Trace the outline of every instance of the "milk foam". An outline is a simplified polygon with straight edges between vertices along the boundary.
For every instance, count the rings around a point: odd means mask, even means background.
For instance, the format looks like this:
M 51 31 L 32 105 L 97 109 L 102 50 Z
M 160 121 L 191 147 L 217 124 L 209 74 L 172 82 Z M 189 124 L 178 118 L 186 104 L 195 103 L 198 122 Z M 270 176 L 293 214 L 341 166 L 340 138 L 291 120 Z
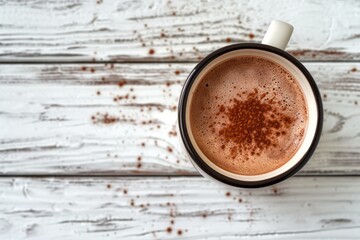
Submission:
M 190 107 L 190 126 L 195 140 L 201 151 L 216 165 L 230 172 L 243 175 L 256 175 L 266 173 L 275 170 L 291 159 L 301 145 L 307 125 L 307 120 L 308 116 L 305 99 L 301 90 L 292 74 L 277 64 L 266 59 L 248 56 L 234 58 L 221 63 L 216 66 L 211 70 L 201 79 L 195 90 Z M 286 129 L 286 133 L 276 137 L 276 146 L 271 146 L 254 155 L 247 151 L 243 151 L 235 155 L 230 151 L 238 145 L 233 142 L 225 142 L 219 133 L 220 130 L 229 123 L 229 119 L 223 114 L 218 114 L 220 104 L 228 108 L 234 104 L 230 99 L 236 99 L 240 101 L 245 101 L 250 93 L 254 92 L 255 88 L 259 95 L 266 95 L 261 101 L 267 103 L 272 99 L 275 103 L 271 104 L 278 111 L 292 118 L 292 124 Z

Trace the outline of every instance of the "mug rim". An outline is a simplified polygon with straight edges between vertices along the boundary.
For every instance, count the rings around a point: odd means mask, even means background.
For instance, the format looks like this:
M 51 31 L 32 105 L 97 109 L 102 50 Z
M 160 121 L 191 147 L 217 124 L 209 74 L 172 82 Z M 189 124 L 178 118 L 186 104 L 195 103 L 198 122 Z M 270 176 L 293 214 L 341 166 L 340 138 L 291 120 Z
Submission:
M 178 110 L 178 120 L 181 139 L 186 150 L 193 163 L 207 175 L 215 179 L 216 180 L 231 186 L 245 188 L 255 188 L 268 186 L 283 181 L 296 173 L 305 165 L 313 154 L 318 144 L 322 130 L 323 120 L 323 107 L 320 93 L 315 81 L 309 72 L 300 61 L 288 53 L 278 48 L 263 44 L 257 43 L 238 43 L 223 47 L 211 53 L 198 63 L 191 72 L 187 78 L 184 85 L 179 99 Z M 224 175 L 211 168 L 199 155 L 195 149 L 189 137 L 185 119 L 186 113 L 186 108 L 189 92 L 196 78 L 205 67 L 216 58 L 226 53 L 242 49 L 254 49 L 271 52 L 280 56 L 286 59 L 296 66 L 304 75 L 307 80 L 308 81 L 314 95 L 317 109 L 318 117 L 316 125 L 316 129 L 314 137 L 309 148 L 301 159 L 290 169 L 282 173 L 271 178 L 257 181 L 246 181 L 234 179 Z

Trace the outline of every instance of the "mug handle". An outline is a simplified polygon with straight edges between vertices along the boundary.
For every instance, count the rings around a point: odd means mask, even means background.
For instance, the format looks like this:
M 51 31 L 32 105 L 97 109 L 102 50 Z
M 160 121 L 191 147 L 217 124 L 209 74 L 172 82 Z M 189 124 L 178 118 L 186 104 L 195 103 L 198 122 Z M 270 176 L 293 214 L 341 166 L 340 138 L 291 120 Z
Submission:
M 291 25 L 285 22 L 277 20 L 273 20 L 268 28 L 268 29 L 262 41 L 262 44 L 264 44 L 272 46 L 280 49 L 285 50 L 286 47 L 288 43 L 293 32 L 294 27 Z

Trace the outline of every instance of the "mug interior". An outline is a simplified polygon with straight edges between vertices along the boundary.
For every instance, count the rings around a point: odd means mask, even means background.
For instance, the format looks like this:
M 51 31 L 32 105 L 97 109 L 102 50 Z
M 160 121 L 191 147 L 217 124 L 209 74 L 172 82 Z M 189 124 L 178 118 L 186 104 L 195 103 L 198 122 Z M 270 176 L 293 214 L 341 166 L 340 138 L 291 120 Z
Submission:
M 308 151 L 312 144 L 317 130 L 318 120 L 318 110 L 316 98 L 308 79 L 298 67 L 287 59 L 277 54 L 267 51 L 248 48 L 250 49 L 240 49 L 231 51 L 223 54 L 217 57 L 207 64 L 196 77 L 190 88 L 185 107 L 185 122 L 188 136 L 195 150 L 205 163 L 217 172 L 227 177 L 237 180 L 249 182 L 255 182 L 270 179 L 282 174 L 290 170 L 301 161 L 304 156 Z M 191 131 L 190 122 L 190 106 L 195 90 L 203 77 L 212 69 L 217 65 L 232 58 L 240 57 L 241 56 L 249 56 L 260 57 L 276 63 L 284 68 L 294 76 L 304 96 L 307 109 L 308 116 L 306 129 L 304 135 L 303 141 L 298 150 L 290 160 L 280 167 L 270 172 L 257 175 L 242 175 L 230 172 L 219 167 L 210 160 L 200 149 Z

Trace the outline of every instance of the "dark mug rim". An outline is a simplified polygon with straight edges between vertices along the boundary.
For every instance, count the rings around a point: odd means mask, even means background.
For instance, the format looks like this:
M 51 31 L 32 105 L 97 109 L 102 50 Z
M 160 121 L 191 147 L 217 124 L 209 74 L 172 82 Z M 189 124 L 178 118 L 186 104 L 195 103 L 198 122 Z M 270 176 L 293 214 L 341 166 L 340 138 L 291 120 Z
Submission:
M 198 63 L 189 75 L 184 85 L 179 99 L 178 110 L 178 122 L 181 139 L 188 154 L 196 165 L 205 173 L 216 180 L 232 186 L 244 188 L 255 188 L 268 186 L 277 183 L 286 179 L 298 172 L 308 161 L 314 152 L 318 144 L 322 130 L 323 120 L 323 109 L 321 97 L 319 90 L 313 78 L 306 68 L 294 57 L 288 53 L 280 49 L 267 45 L 256 43 L 237 43 L 218 49 L 210 54 Z M 310 85 L 314 95 L 317 107 L 318 115 L 318 119 L 315 134 L 312 142 L 309 148 L 302 158 L 290 169 L 278 175 L 271 178 L 258 181 L 246 181 L 234 179 L 224 175 L 211 168 L 199 155 L 196 151 L 189 137 L 185 120 L 186 108 L 189 92 L 194 81 L 201 71 L 211 62 L 218 57 L 226 53 L 242 49 L 254 49 L 271 52 L 285 58 L 295 65 L 304 75 L 308 81 Z

